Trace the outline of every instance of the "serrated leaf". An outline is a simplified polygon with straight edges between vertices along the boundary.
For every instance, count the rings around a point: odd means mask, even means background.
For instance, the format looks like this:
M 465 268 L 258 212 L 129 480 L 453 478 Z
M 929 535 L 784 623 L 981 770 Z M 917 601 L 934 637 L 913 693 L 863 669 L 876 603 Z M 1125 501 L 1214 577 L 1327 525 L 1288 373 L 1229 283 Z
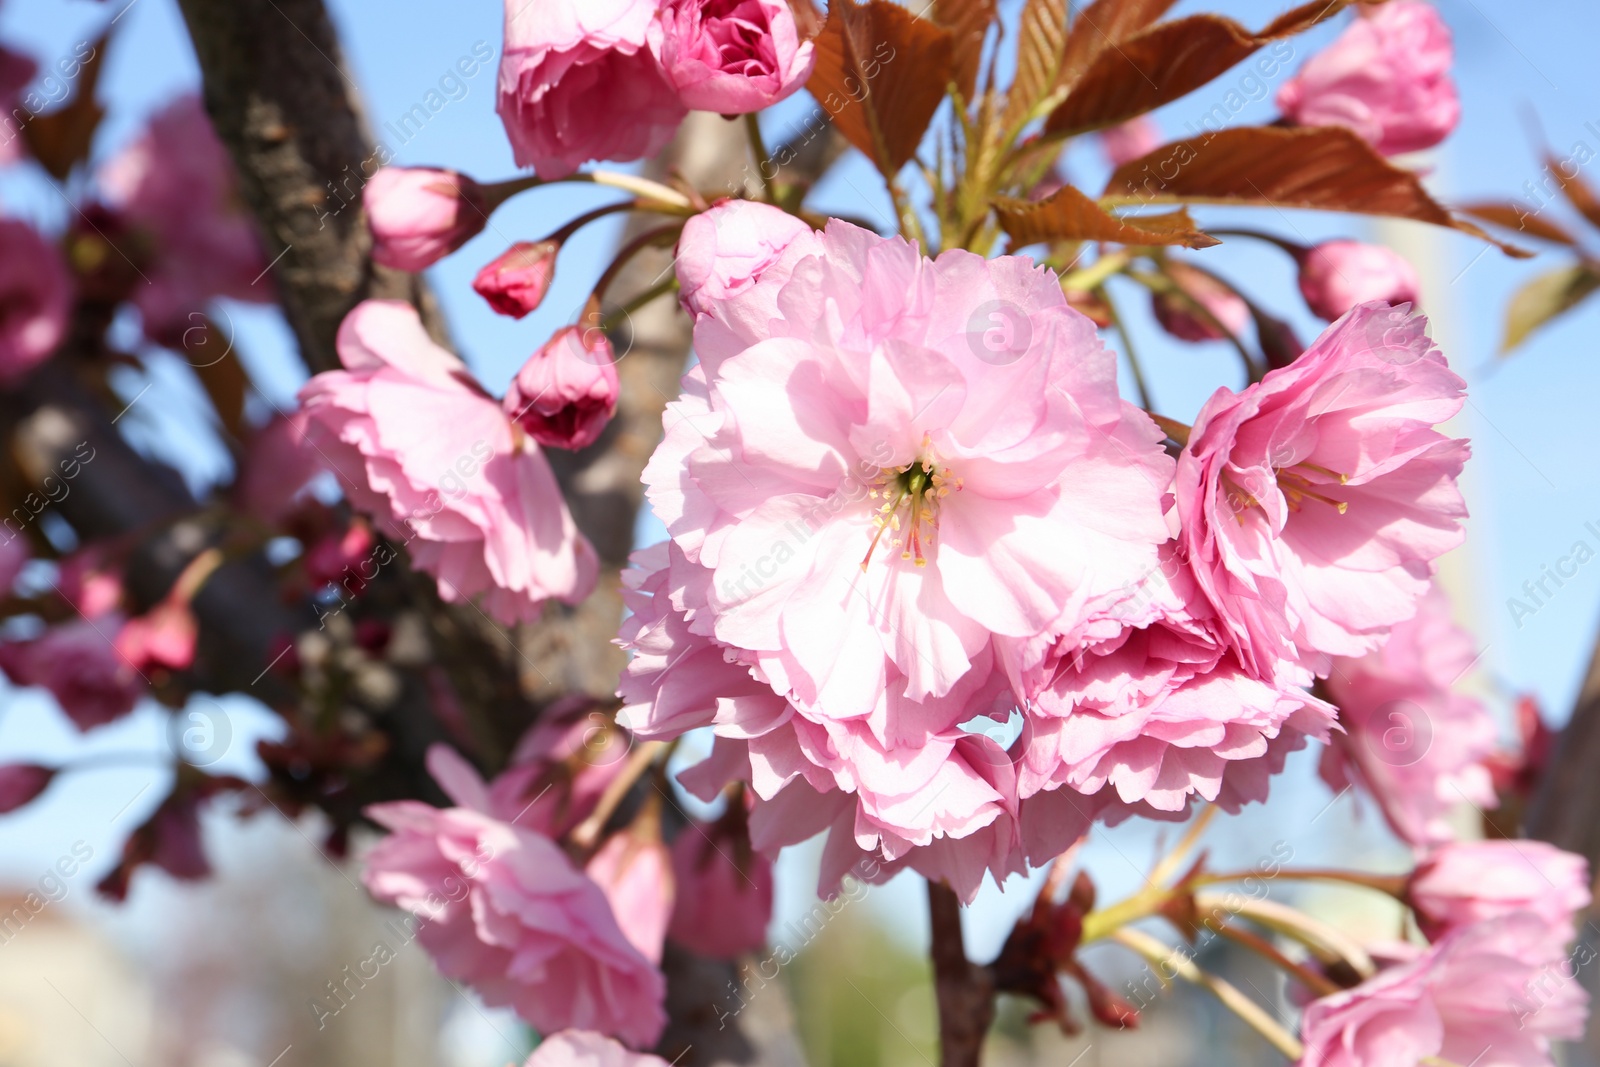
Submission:
M 1508 307 L 1506 325 L 1500 355 L 1506 355 L 1521 344 L 1535 331 L 1561 315 L 1572 310 L 1600 289 L 1600 272 L 1586 264 L 1575 264 L 1536 277 L 1517 291 Z
M 1045 128 L 1053 134 L 1069 135 L 1112 126 L 1171 102 L 1210 82 L 1270 42 L 1298 34 L 1342 10 L 1349 0 L 1313 0 L 1282 15 L 1257 33 L 1228 18 L 1205 13 L 1154 25 L 1120 39 L 1115 46 L 1099 49 L 1082 75 L 1071 79 L 1065 100 L 1051 113 Z
M 949 31 L 952 37 L 954 68 L 954 80 L 964 101 L 970 104 L 973 100 L 982 59 L 983 47 L 989 28 L 997 16 L 999 0 L 933 0 L 932 11 L 934 21 Z
M 1072 186 L 1064 186 L 1045 200 L 1034 202 L 1010 199 L 998 200 L 994 205 L 1000 225 L 1010 238 L 1014 248 L 1032 244 L 1071 240 L 1108 241 L 1132 245 L 1180 245 L 1191 248 L 1211 247 L 1221 242 L 1199 230 L 1185 209 L 1165 214 L 1118 217 Z
M 827 19 L 815 40 L 817 62 L 806 87 L 830 115 L 839 132 L 874 161 L 886 177 L 892 177 L 914 156 L 955 70 L 951 33 L 887 0 L 870 0 L 864 5 L 852 0 L 832 0 Z
M 1576 245 L 1576 239 L 1554 223 L 1543 219 L 1517 201 L 1503 202 L 1480 202 L 1462 206 L 1456 209 L 1461 213 L 1495 225 L 1540 239 L 1570 246 Z
M 1454 215 L 1429 195 L 1415 173 L 1394 166 L 1352 131 L 1339 127 L 1294 128 L 1238 127 L 1169 144 L 1116 169 L 1102 197 L 1115 205 L 1202 203 L 1334 211 L 1409 219 L 1455 229 L 1489 241 L 1516 258 L 1527 258 L 1531 253 L 1497 240 L 1476 224 Z
M 1144 29 L 1165 14 L 1176 0 L 1098 0 L 1081 10 L 1072 23 L 1062 60 L 1057 86 L 1063 88 L 1070 86 L 1079 79 L 1102 52 L 1114 48 L 1131 35 Z
M 1006 97 L 1006 105 L 1002 115 L 1002 128 L 1012 130 L 1025 121 L 1032 110 L 1054 87 L 1060 72 L 1067 36 L 1067 0 L 1026 0 L 1018 26 L 1018 45 L 1016 71 Z
M 52 177 L 63 182 L 75 167 L 88 159 L 94 136 L 106 112 L 95 99 L 99 77 L 110 34 L 109 28 L 94 44 L 90 57 L 82 63 L 75 94 L 61 106 L 50 112 L 35 116 L 21 128 L 31 154 Z

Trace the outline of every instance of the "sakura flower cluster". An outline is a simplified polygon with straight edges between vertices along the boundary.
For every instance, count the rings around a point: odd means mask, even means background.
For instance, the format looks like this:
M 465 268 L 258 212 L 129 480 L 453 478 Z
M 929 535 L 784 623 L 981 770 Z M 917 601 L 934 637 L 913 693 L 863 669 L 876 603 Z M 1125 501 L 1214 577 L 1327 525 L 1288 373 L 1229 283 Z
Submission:
M 669 738 L 705 726 L 717 736 L 711 759 L 683 776 L 689 789 L 711 795 L 730 778 L 748 782 L 758 797 L 751 832 L 768 849 L 830 829 L 822 882 L 826 889 L 864 852 L 950 882 L 970 898 L 987 870 L 997 878 L 1059 853 L 1096 818 L 1181 817 L 1197 798 L 1235 806 L 1265 796 L 1267 778 L 1306 737 L 1327 738 L 1336 710 L 1308 692 L 1336 655 L 1368 651 L 1415 612 L 1435 559 L 1461 540 L 1457 477 L 1467 448 L 1433 429 L 1461 405 L 1461 385 L 1408 311 L 1367 304 L 1340 320 L 1295 364 L 1238 393 L 1223 388 L 1206 406 L 1174 465 L 1151 418 L 1118 398 L 1114 358 L 1048 275 L 1023 259 L 948 252 L 930 262 L 914 246 L 833 221 L 819 234 L 761 205 L 728 202 L 689 222 L 677 264 L 700 358 L 666 417 L 666 436 L 644 475 L 650 499 L 672 539 L 639 555 L 622 640 L 635 653 L 623 683 L 623 722 L 643 736 Z M 990 325 L 998 307 L 1012 326 L 1000 344 Z
M 505 46 L 500 69 L 497 107 L 519 165 L 532 166 L 542 178 L 562 178 L 589 160 L 634 160 L 654 153 L 669 140 L 689 109 L 732 115 L 756 112 L 792 94 L 805 83 L 814 62 L 812 42 L 802 40 L 787 0 L 555 0 L 546 4 L 506 5 Z

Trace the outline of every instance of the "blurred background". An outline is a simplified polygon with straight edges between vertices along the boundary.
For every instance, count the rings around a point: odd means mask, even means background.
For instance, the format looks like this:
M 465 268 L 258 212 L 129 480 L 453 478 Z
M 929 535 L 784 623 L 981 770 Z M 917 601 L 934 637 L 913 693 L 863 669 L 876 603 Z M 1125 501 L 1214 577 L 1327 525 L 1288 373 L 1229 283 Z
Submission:
M 205 826 L 216 878 L 183 885 L 144 868 L 123 907 L 97 900 L 92 885 L 113 865 L 126 833 L 150 815 L 171 773 L 170 715 L 154 707 L 83 736 L 39 692 L 0 689 L 0 760 L 82 765 L 37 803 L 0 820 L 0 1067 L 54 1064 L 189 1067 L 415 1066 L 482 1067 L 521 1061 L 531 1042 L 521 1023 L 444 981 L 365 896 L 353 871 L 320 854 L 317 831 L 266 813 L 241 822 L 219 812 Z M 1473 684 L 1509 727 L 1513 700 L 1531 694 L 1553 727 L 1565 720 L 1592 646 L 1600 610 L 1600 566 L 1582 569 L 1533 615 L 1515 619 L 1506 602 L 1600 520 L 1600 467 L 1583 453 L 1600 393 L 1600 303 L 1556 323 L 1504 360 L 1497 355 L 1506 305 L 1514 288 L 1556 261 L 1515 262 L 1465 236 L 1411 225 L 1311 214 L 1200 210 L 1202 226 L 1246 225 L 1307 243 L 1342 235 L 1392 244 L 1420 267 L 1436 337 L 1471 391 L 1455 432 L 1475 442 L 1464 486 L 1473 512 L 1467 546 L 1446 562 L 1446 584 L 1482 652 Z M 753 961 L 727 1011 L 764 996 L 788 997 L 811 1064 L 932 1064 L 936 1030 L 926 957 L 926 905 L 921 883 L 909 877 L 820 906 L 814 893 L 816 856 L 802 847 L 783 857 L 769 959 Z M 1433 192 L 1447 203 L 1517 197 L 1564 221 L 1540 166 L 1544 144 L 1560 158 L 1600 158 L 1600 90 L 1591 49 L 1600 35 L 1600 8 L 1590 0 L 1438 0 L 1455 36 L 1464 118 L 1458 133 L 1423 160 Z M 500 46 L 501 8 L 497 0 L 329 0 L 376 137 L 404 164 L 445 164 L 487 181 L 513 175 L 512 157 L 495 113 L 493 64 L 469 80 L 452 76 L 458 58 Z M 8 0 L 0 11 L 0 39 L 49 67 L 116 22 L 99 91 L 109 110 L 95 154 L 108 159 L 163 104 L 198 87 L 198 71 L 174 0 Z M 554 288 L 539 312 L 519 322 L 495 315 L 468 287 L 473 273 L 512 241 L 538 239 L 602 197 L 593 190 L 555 189 L 521 197 L 499 211 L 489 229 L 430 273 L 461 353 L 487 387 L 498 390 L 553 329 L 574 320 L 617 231 L 596 225 L 564 253 Z M 1005 1006 L 990 1062 L 1076 1066 L 1274 1063 L 1267 1046 L 1187 990 L 1172 990 L 1134 1031 L 1066 1037 Z M 1316 781 L 1313 753 L 1298 754 L 1266 807 L 1215 823 L 1207 841 L 1220 864 L 1245 867 L 1287 848 L 1297 862 L 1402 869 L 1406 858 L 1375 813 Z M 231 461 L 202 430 L 208 409 L 190 367 L 173 355 L 125 382 L 127 398 L 151 388 L 120 426 L 137 447 L 169 459 L 197 486 L 231 479 Z M 1132 289 L 1121 295 L 1159 410 L 1188 421 L 1216 386 L 1242 384 L 1236 356 L 1225 343 L 1180 344 L 1160 333 Z M 1295 56 L 1270 83 L 1239 69 L 1155 114 L 1171 139 L 1192 134 L 1220 104 L 1239 124 L 1273 119 L 1272 90 L 1342 26 L 1342 21 L 1291 42 Z M 1321 326 L 1302 306 L 1289 258 L 1260 244 L 1231 240 L 1202 261 L 1311 338 Z M 259 776 L 254 742 L 273 735 L 275 718 L 243 698 L 199 699 L 177 728 L 202 731 L 213 771 Z M 304 375 L 277 312 L 229 304 L 236 349 L 271 403 L 288 409 Z M 1135 825 L 1096 835 L 1082 855 L 1106 901 L 1135 888 L 1174 830 Z M 858 158 L 837 167 L 810 203 L 820 210 L 889 221 L 889 204 L 871 167 Z M 32 164 L 0 172 L 2 209 L 58 233 L 73 208 Z M 988 960 L 1033 894 L 1019 878 L 1002 891 L 988 887 L 967 917 L 968 952 Z M 1397 933 L 1396 916 L 1344 891 L 1325 891 L 1316 908 L 1375 937 Z M 1275 0 L 1184 1 L 1175 13 L 1215 10 L 1257 27 L 1282 10 Z M 1145 970 L 1115 948 L 1099 948 L 1087 961 L 1119 991 L 1143 980 Z M 1096 190 L 1108 169 L 1091 138 L 1071 147 L 1064 169 L 1074 182 Z M 788 139 L 813 107 L 803 93 L 764 116 L 768 145 Z M 1276 1011 L 1287 1010 L 1275 978 L 1217 962 Z M 375 980 L 347 976 L 380 939 L 400 950 Z M 447 101 L 419 130 L 397 122 L 434 89 Z M 29 891 L 50 902 L 23 924 L 4 919 Z M 649 515 L 637 531 L 642 544 L 663 536 Z

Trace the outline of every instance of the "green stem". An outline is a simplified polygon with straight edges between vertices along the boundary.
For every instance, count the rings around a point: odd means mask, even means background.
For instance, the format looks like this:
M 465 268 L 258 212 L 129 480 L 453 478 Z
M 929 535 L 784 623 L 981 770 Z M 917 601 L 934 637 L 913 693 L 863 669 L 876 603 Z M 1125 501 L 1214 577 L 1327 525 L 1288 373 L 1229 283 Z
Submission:
M 1128 924 L 1159 914 L 1162 908 L 1173 896 L 1173 889 L 1152 884 L 1146 888 L 1108 907 L 1094 910 L 1083 917 L 1081 943 L 1085 944 L 1111 937 Z
M 1357 943 L 1336 929 L 1293 908 L 1267 900 L 1230 901 L 1224 897 L 1213 895 L 1196 895 L 1195 908 L 1201 915 L 1218 910 L 1242 916 L 1299 942 L 1324 959 L 1343 960 L 1364 978 L 1376 973 L 1376 966 L 1368 953 Z
M 777 205 L 778 201 L 774 181 L 775 176 L 767 173 L 772 161 L 764 143 L 757 112 L 750 112 L 745 114 L 745 127 L 756 162 L 760 181 L 765 199 L 771 204 Z
M 1319 996 L 1329 996 L 1340 992 L 1342 987 L 1324 975 L 1289 958 L 1269 941 L 1252 931 L 1242 929 L 1231 924 L 1225 923 L 1214 929 L 1216 934 L 1256 953 L 1277 966 Z
M 1281 870 L 1271 877 L 1275 880 L 1317 881 L 1328 881 L 1369 888 L 1399 898 L 1403 896 L 1407 878 L 1399 875 L 1378 875 L 1333 869 L 1299 869 L 1295 870 Z M 1196 888 L 1217 884 L 1263 878 L 1262 872 L 1242 871 L 1198 875 L 1187 884 Z
M 606 292 L 618 273 L 640 252 L 647 248 L 668 243 L 669 238 L 675 240 L 682 227 L 681 223 L 653 229 L 642 234 L 624 246 L 602 275 L 593 290 L 593 296 L 596 301 L 603 301 Z
M 1133 255 L 1125 250 L 1102 255 L 1093 263 L 1088 266 L 1061 276 L 1062 290 L 1083 291 L 1091 291 L 1100 287 L 1106 280 L 1127 268 L 1133 260 Z
M 1129 929 L 1116 932 L 1111 938 L 1137 954 L 1159 970 L 1170 970 L 1179 977 L 1208 991 L 1291 1061 L 1299 1061 L 1305 1052 L 1301 1043 L 1259 1005 L 1225 980 L 1204 972 L 1184 953 L 1141 931 Z
M 676 190 L 655 181 L 626 173 L 597 170 L 577 173 L 564 178 L 548 180 L 532 176 L 483 185 L 485 215 L 491 214 L 503 203 L 522 192 L 550 184 L 569 183 L 589 183 L 620 189 L 632 193 L 649 203 L 653 210 L 669 209 L 670 213 L 688 215 L 695 214 L 694 204 L 688 197 Z
M 1141 406 L 1148 412 L 1153 410 L 1153 404 L 1137 353 L 1129 331 L 1105 289 L 1101 288 L 1099 292 L 1107 307 L 1114 327 L 1122 340 L 1132 374 L 1136 392 Z

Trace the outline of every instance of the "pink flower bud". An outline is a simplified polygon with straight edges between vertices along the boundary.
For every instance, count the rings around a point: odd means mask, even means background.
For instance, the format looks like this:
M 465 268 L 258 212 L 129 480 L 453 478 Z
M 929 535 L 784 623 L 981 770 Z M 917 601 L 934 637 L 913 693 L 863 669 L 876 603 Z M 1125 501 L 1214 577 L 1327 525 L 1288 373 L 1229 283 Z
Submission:
M 1417 0 L 1397 0 L 1367 9 L 1329 47 L 1309 60 L 1298 74 L 1279 89 L 1276 102 L 1290 121 L 1306 126 L 1342 126 L 1352 129 L 1385 155 L 1416 151 L 1439 144 L 1457 126 L 1461 109 L 1456 87 L 1449 74 L 1454 52 L 1449 28 L 1431 4 Z
M 562 328 L 519 370 L 502 403 L 507 414 L 541 445 L 574 450 L 586 447 L 597 439 L 615 410 L 620 387 L 612 349 L 602 330 L 573 327 Z
M 1167 263 L 1167 273 L 1182 293 L 1158 292 L 1152 296 L 1152 310 L 1162 328 L 1178 339 L 1191 342 L 1226 339 L 1218 324 L 1235 337 L 1243 333 L 1250 322 L 1249 308 L 1241 298 L 1229 288 L 1208 274 L 1176 261 Z M 1209 317 L 1196 308 L 1196 303 L 1208 313 Z
M 1391 305 L 1418 302 L 1420 294 L 1420 281 L 1414 268 L 1407 260 L 1388 248 L 1349 240 L 1335 240 L 1318 245 L 1307 252 L 1301 262 L 1299 284 L 1301 292 L 1311 310 L 1319 316 L 1330 321 L 1338 318 L 1359 304 L 1378 300 Z
M 672 847 L 672 862 L 678 888 L 676 904 L 668 930 L 668 937 L 699 955 L 732 960 L 745 953 L 757 951 L 763 946 L 772 912 L 773 882 L 771 861 L 751 851 L 747 840 L 723 833 L 718 825 L 695 824 L 680 832 Z
M 813 44 L 800 38 L 794 15 L 786 0 L 667 0 L 649 31 L 649 41 L 664 74 L 684 107 L 730 115 L 759 111 L 792 94 L 806 83 L 815 63 Z
M 431 168 L 383 167 L 365 187 L 364 202 L 374 240 L 373 259 L 381 265 L 407 271 L 420 271 L 451 253 L 482 230 L 487 221 L 487 207 L 483 191 L 476 181 L 455 171 Z
M 15 763 L 0 765 L 0 813 L 7 813 L 21 808 L 36 798 L 49 786 L 56 772 L 53 768 L 32 764 Z
M 500 314 L 520 319 L 539 306 L 550 286 L 560 245 L 553 241 L 518 242 L 480 271 L 473 281 L 473 288 Z

